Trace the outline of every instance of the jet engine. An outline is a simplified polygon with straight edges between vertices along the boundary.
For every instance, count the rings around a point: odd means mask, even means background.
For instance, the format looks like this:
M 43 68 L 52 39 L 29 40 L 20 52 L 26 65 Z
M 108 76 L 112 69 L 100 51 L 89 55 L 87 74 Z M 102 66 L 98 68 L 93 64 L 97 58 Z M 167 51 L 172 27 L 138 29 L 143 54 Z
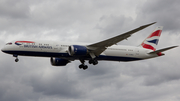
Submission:
M 69 55 L 74 56 L 85 56 L 86 55 L 88 51 L 86 47 L 85 46 L 75 45 L 71 45 L 70 47 L 69 45 L 68 51 Z
M 50 61 L 51 63 L 51 65 L 56 66 L 64 66 L 71 61 L 68 60 L 54 57 L 51 57 Z

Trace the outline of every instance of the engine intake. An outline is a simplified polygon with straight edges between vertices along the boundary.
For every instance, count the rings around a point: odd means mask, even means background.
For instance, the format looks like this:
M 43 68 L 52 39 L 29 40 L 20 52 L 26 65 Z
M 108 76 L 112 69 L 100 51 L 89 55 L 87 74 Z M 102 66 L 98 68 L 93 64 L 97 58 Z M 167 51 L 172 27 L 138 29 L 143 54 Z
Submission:
M 86 55 L 88 51 L 86 47 L 85 46 L 75 45 L 71 45 L 70 47 L 69 45 L 68 51 L 69 55 L 74 56 L 85 56 Z
M 68 60 L 59 58 L 51 57 L 50 61 L 51 63 L 51 65 L 56 66 L 63 66 L 67 65 L 67 63 L 71 62 Z

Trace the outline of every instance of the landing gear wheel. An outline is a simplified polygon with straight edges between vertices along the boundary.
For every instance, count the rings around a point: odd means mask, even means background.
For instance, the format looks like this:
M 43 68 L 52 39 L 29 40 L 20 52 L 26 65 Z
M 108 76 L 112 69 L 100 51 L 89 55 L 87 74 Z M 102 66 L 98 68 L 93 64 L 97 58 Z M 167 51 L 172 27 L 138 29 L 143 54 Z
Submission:
M 97 65 L 98 63 L 98 61 L 94 61 L 93 64 L 93 65 Z
M 89 60 L 89 64 L 92 64 L 93 62 L 93 60 Z
M 85 66 L 82 64 L 78 66 L 80 67 L 79 68 L 81 69 Z
M 78 68 L 86 70 L 88 67 L 87 65 L 82 64 L 78 66 L 80 67 Z
M 85 70 L 89 67 L 83 63 L 85 63 L 85 60 L 82 58 L 80 59 L 79 59 L 82 64 L 80 65 L 79 66 L 80 69 L 83 69 Z
M 97 59 L 91 59 L 90 61 L 89 59 L 89 64 L 97 65 L 98 63 Z
M 85 70 L 89 67 L 87 65 L 84 65 L 83 69 Z
M 17 58 L 16 57 L 15 62 L 18 62 L 20 60 Z

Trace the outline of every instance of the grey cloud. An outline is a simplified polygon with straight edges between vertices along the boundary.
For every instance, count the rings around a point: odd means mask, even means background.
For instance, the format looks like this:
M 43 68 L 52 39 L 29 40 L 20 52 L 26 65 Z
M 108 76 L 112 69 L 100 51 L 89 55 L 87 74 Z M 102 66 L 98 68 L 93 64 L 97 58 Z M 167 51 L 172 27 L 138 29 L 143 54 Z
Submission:
M 138 15 L 139 20 L 137 21 L 140 21 L 142 19 L 152 21 L 157 21 L 158 23 L 158 25 L 160 25 L 164 26 L 164 31 L 180 31 L 178 30 L 179 22 L 179 12 L 178 14 L 179 10 L 178 7 L 179 1 L 177 0 L 169 1 L 171 0 L 159 0 L 157 1 L 147 1 L 146 4 L 142 5 L 143 6 L 139 8 Z
M 70 64 L 64 67 L 54 67 L 50 65 L 49 58 L 45 58 L 19 57 L 20 59 L 19 63 L 15 63 L 13 57 L 4 53 L 0 53 L 0 100 L 5 101 L 9 101 L 13 99 L 15 101 L 23 101 L 27 100 L 34 101 L 49 101 L 66 100 L 89 101 L 94 100 L 103 101 L 107 101 L 111 100 L 116 101 L 122 100 L 123 101 L 147 101 L 172 100 L 179 101 L 179 91 L 180 87 L 179 72 L 179 63 L 178 48 L 169 51 L 164 57 L 134 62 L 114 62 L 108 61 L 102 62 L 101 60 L 97 66 L 89 65 L 89 67 L 86 71 L 78 69 L 79 61 L 74 61 Z M 117 0 L 109 1 L 84 1 L 80 0 L 70 1 L 71 0 L 61 1 L 57 0 L 55 1 L 43 0 L 35 1 L 31 0 L 27 1 L 17 0 L 13 1 L 7 0 L 5 1 L 1 1 L 0 13 L 0 46 L 2 46 L 8 41 L 13 40 L 17 40 L 18 38 L 36 40 L 45 39 L 57 41 L 57 40 L 70 41 L 97 42 L 125 32 L 140 26 L 141 25 L 157 21 L 158 23 L 144 30 L 137 33 L 127 40 L 120 43 L 119 44 L 137 45 L 144 40 L 153 29 L 156 26 L 163 25 L 164 29 L 163 33 L 166 39 L 161 40 L 161 46 L 167 46 L 167 43 L 179 43 L 178 34 L 174 34 L 169 36 L 166 34 L 173 32 L 179 33 L 178 6 L 179 1 L 176 0 L 172 1 L 169 0 L 145 1 L 140 0 L 135 2 L 131 1 L 115 1 Z M 165 42 L 167 38 L 171 42 Z M 131 15 L 134 11 L 136 13 Z M 8 7 L 11 6 L 12 10 Z
M 3 17 L 9 17 L 14 19 L 18 18 L 16 19 L 20 19 L 27 18 L 28 17 L 29 11 L 28 3 L 21 0 L 22 1 L 18 0 L 2 0 L 0 3 L 0 16 Z
M 126 27 L 128 24 L 129 28 L 131 26 L 130 23 L 133 23 L 133 19 L 131 18 L 126 17 L 122 15 L 120 16 L 115 16 L 112 15 L 108 16 L 103 16 L 101 17 L 99 22 L 97 26 L 95 27 L 100 30 L 100 33 L 107 37 L 112 37 L 112 35 L 114 36 L 120 34 L 125 32 L 123 31 L 127 31 Z
M 168 62 L 170 63 L 165 63 L 161 64 L 161 67 L 159 63 L 158 65 L 157 62 L 155 66 L 154 64 L 149 67 L 154 68 L 154 72 L 153 70 L 151 74 L 149 75 L 151 76 L 146 76 L 144 79 L 144 84 L 148 86 L 152 86 L 161 84 L 166 82 L 175 81 L 173 80 L 178 80 L 180 79 L 180 75 L 178 71 L 180 70 L 178 67 L 179 66 L 177 66 L 173 64 L 169 64 L 174 62 Z M 159 65 L 159 67 L 157 66 Z M 156 68 L 158 69 L 155 69 Z
M 37 74 L 31 77 L 29 82 L 30 82 L 30 86 L 34 87 L 33 88 L 33 91 L 37 92 L 42 93 L 45 95 L 52 96 L 58 96 L 64 98 L 79 98 L 82 93 L 83 93 L 81 89 L 80 91 L 76 86 L 77 86 L 77 82 L 75 81 L 68 80 L 67 75 L 68 77 L 67 72 L 63 71 L 64 72 L 59 72 L 58 76 L 57 74 L 53 75 L 53 77 L 49 78 L 44 77 L 41 75 L 37 75 Z

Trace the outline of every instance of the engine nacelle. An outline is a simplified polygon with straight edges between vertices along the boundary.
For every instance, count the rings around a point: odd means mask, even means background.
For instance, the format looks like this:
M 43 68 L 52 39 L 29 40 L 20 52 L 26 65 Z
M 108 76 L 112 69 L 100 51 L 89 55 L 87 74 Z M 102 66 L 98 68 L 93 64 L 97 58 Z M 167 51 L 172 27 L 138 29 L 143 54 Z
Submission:
M 73 46 L 69 46 L 68 51 L 69 55 L 74 56 L 85 56 L 86 55 L 88 51 L 86 47 L 85 46 L 75 45 L 71 45 Z
M 51 65 L 56 66 L 64 66 L 71 61 L 68 60 L 59 58 L 51 57 L 50 61 L 51 63 Z

